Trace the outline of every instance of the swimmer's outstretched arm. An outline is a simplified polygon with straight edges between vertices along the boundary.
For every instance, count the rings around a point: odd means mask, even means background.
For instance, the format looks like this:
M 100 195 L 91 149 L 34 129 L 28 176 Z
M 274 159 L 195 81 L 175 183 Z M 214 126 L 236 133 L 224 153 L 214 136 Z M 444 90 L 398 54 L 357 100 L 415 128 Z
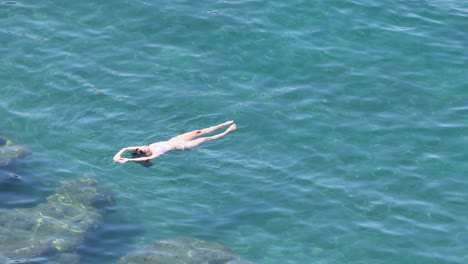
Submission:
M 157 157 L 161 155 L 160 153 L 156 153 L 154 154 L 153 154 L 147 157 L 133 158 L 125 158 L 121 159 L 122 161 L 123 162 L 119 161 L 118 162 L 124 163 L 128 161 L 136 161 L 134 162 L 148 161 Z
M 119 162 L 125 158 L 122 158 L 121 155 L 126 151 L 130 151 L 135 150 L 139 147 L 125 147 L 127 148 L 123 148 L 117 153 L 116 154 L 113 158 L 113 159 L 115 162 Z

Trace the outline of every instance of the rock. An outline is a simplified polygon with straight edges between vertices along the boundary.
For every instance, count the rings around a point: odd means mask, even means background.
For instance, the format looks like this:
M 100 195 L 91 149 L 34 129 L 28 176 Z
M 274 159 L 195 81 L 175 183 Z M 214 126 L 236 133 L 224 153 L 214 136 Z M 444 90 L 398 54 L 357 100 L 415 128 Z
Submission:
M 16 145 L 15 143 L 0 136 L 0 167 L 8 166 L 11 162 L 15 160 L 15 159 L 22 158 L 32 153 L 30 151 L 26 146 Z
M 209 242 L 194 238 L 186 237 L 176 237 L 171 239 L 158 241 L 152 245 L 146 247 L 140 250 L 135 251 L 123 257 L 119 260 L 118 264 L 252 264 L 254 263 L 243 259 L 224 246 L 216 243 Z
M 86 233 L 95 229 L 99 223 L 104 213 L 102 209 L 107 205 L 113 204 L 113 197 L 111 193 L 97 186 L 95 180 L 86 178 L 69 180 L 63 183 L 56 189 L 56 193 L 48 197 L 47 201 L 32 208 L 24 208 L 7 210 L 0 213 L 0 258 L 10 259 L 17 263 L 29 259 L 38 258 L 42 256 L 51 256 L 57 259 L 57 255 L 70 256 L 83 241 Z

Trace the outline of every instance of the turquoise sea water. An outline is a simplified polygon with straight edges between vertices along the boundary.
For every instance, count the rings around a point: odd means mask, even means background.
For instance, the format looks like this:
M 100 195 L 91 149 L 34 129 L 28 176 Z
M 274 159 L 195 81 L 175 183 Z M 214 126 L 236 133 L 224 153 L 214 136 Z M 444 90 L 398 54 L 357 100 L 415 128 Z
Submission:
M 98 229 L 88 235 L 85 244 L 78 248 L 82 263 L 116 263 L 120 257 L 153 241 L 178 236 L 189 236 L 223 244 L 246 259 L 261 263 L 468 263 L 468 155 L 466 148 L 468 141 L 468 2 L 454 0 L 362 1 L 142 1 L 15 1 L 0 1 L 0 133 L 29 146 L 34 153 L 1 172 L 2 209 L 34 206 L 50 195 L 58 181 L 87 175 L 117 192 L 117 203 Z M 134 164 L 114 164 L 111 158 L 120 148 L 163 140 L 186 131 L 210 126 L 231 119 L 236 121 L 238 130 L 219 140 L 209 142 L 194 150 L 169 153 L 155 160 L 153 167 L 147 168 Z M 12 184 L 7 178 L 12 172 L 22 177 Z

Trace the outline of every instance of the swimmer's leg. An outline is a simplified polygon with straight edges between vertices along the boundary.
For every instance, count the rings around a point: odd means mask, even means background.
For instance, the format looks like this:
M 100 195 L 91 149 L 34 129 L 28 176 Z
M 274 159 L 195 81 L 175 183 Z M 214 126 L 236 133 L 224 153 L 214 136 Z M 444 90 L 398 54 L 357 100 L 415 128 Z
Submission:
M 204 134 L 210 133 L 216 130 L 229 125 L 233 124 L 234 122 L 231 120 L 218 125 L 213 126 L 206 128 L 192 131 L 182 134 L 172 138 L 173 139 L 181 139 L 186 141 L 190 141 Z
M 185 149 L 193 148 L 198 146 L 203 143 L 207 141 L 218 139 L 224 136 L 230 132 L 234 131 L 236 129 L 236 125 L 234 124 L 231 125 L 231 126 L 222 133 L 207 137 L 203 137 L 192 140 L 186 142 L 185 147 Z

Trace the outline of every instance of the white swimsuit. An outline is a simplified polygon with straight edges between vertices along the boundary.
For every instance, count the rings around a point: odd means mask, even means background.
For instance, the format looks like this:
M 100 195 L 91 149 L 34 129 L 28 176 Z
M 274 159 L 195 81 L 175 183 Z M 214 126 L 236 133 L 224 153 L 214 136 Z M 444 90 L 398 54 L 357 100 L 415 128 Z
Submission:
M 186 141 L 181 139 L 175 138 L 173 138 L 168 141 L 164 141 L 151 144 L 150 146 L 156 147 L 159 153 L 163 154 L 171 150 L 176 150 L 174 149 L 180 150 L 184 150 L 185 148 Z

